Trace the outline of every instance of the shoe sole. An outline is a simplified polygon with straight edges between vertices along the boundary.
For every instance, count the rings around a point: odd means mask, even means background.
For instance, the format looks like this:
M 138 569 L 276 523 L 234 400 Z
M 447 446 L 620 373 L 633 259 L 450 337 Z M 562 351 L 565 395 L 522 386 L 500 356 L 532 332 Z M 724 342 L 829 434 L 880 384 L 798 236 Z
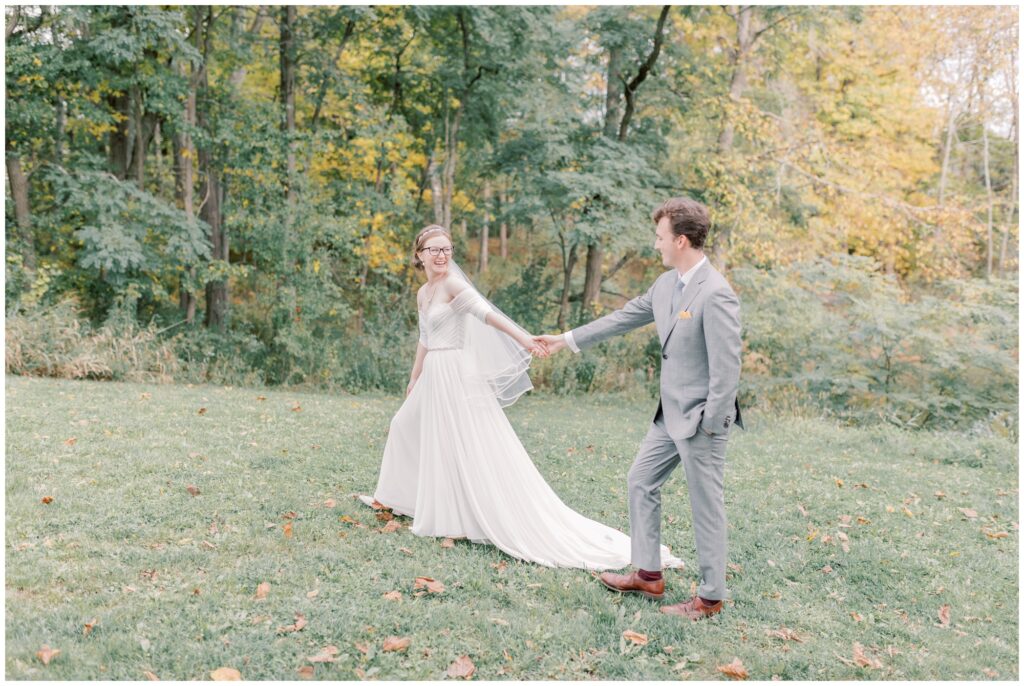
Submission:
M 611 585 L 599 578 L 599 581 L 609 589 L 621 593 L 637 593 L 651 600 L 660 600 L 664 598 L 664 593 L 660 594 L 656 594 L 649 592 L 636 589 L 621 589 Z

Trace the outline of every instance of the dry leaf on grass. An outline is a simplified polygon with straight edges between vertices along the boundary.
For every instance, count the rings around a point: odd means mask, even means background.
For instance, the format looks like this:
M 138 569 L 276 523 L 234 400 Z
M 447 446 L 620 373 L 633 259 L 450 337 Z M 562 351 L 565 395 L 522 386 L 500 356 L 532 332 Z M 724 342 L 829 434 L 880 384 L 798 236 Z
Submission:
M 1009 536 L 1008 532 L 1004 531 L 993 532 L 987 529 L 981 529 L 986 535 L 989 538 L 994 540 L 997 539 L 1007 538 Z
M 332 498 L 333 499 L 328 499 L 324 502 L 324 506 L 328 508 L 334 508 L 336 505 L 336 501 Z
M 306 597 L 312 599 L 317 597 L 319 593 L 319 589 L 316 589 L 311 591 L 307 592 Z
M 365 643 L 357 642 L 353 645 L 358 651 L 365 655 L 369 652 L 369 645 Z
M 194 497 L 200 494 L 200 489 L 192 484 L 186 486 L 187 492 Z
M 635 644 L 640 645 L 645 645 L 648 643 L 648 639 L 647 635 L 638 633 L 631 630 L 627 630 L 622 633 L 623 638 L 630 641 Z
M 277 633 L 283 633 L 296 632 L 302 630 L 307 625 L 307 621 L 302 613 L 295 613 L 295 623 L 292 625 L 277 627 Z
M 335 645 L 330 645 L 321 649 L 320 653 L 314 656 L 307 656 L 307 661 L 314 663 L 332 663 L 336 661 L 336 655 L 338 655 L 340 651 Z
M 804 507 L 803 505 L 798 503 L 797 507 L 802 516 L 806 517 L 810 516 L 809 515 L 807 511 Z
M 98 624 L 98 618 L 94 618 L 88 622 L 84 623 L 83 634 L 84 636 L 88 636 L 91 632 Z
M 394 590 L 383 594 L 383 598 L 387 600 L 394 601 L 402 601 L 402 595 L 400 591 Z
M 293 534 L 293 525 L 291 521 L 290 521 L 283 525 L 283 534 L 285 538 L 292 538 Z
M 154 673 L 150 671 L 144 671 L 143 673 L 146 678 L 151 681 L 160 681 L 159 677 Z
M 769 630 L 767 633 L 769 636 L 779 638 L 783 640 L 790 640 L 798 642 L 803 642 L 803 639 L 794 631 L 786 627 L 781 627 L 777 630 Z
M 463 678 L 467 679 L 471 678 L 476 669 L 474 664 L 467 655 L 463 655 L 453 662 L 448 668 L 447 675 L 452 678 Z
M 383 510 L 375 513 L 375 518 L 379 521 L 384 522 L 391 521 L 394 517 L 391 511 Z
M 44 644 L 36 653 L 36 657 L 45 665 L 48 665 L 53 658 L 60 654 L 60 649 L 51 648 L 48 644 Z
M 241 674 L 237 669 L 226 667 L 221 667 L 211 672 L 210 675 L 211 679 L 215 681 L 234 681 L 241 680 Z
M 732 662 L 726 665 L 719 665 L 715 668 L 720 672 L 734 679 L 742 680 L 746 680 L 749 675 L 747 670 L 743 665 L 739 658 L 735 658 Z
M 197 414 L 201 415 L 205 415 L 207 413 L 207 409 L 206 407 L 202 407 L 198 410 Z
M 68 446 L 73 446 L 77 442 L 77 438 L 76 437 L 72 437 L 64 441 L 64 444 Z
M 260 583 L 257 587 L 256 592 L 254 598 L 258 600 L 266 599 L 271 587 L 270 583 L 265 581 Z
M 950 606 L 947 604 L 940 606 L 938 613 L 941 627 L 948 627 L 950 623 Z
M 410 549 L 406 547 L 403 547 L 399 548 L 399 551 L 407 555 L 413 555 L 413 551 Z
M 289 409 L 294 412 L 300 412 L 302 411 L 302 407 L 298 401 L 296 401 L 292 407 Z
M 44 496 L 40 501 L 44 504 L 49 504 L 53 502 L 54 498 L 51 496 Z
M 856 665 L 863 667 L 868 667 L 876 669 L 882 668 L 882 664 L 878 659 L 867 656 L 864 652 L 863 646 L 855 641 L 853 648 L 853 658 Z
M 300 678 L 305 679 L 314 679 L 314 667 L 308 665 L 297 668 L 297 672 Z
M 451 538 L 444 538 L 440 545 L 443 548 L 454 548 L 454 540 Z
M 393 533 L 401 529 L 401 525 L 399 521 L 395 520 L 387 521 L 387 524 L 379 530 L 382 533 Z
M 965 517 L 969 519 L 977 518 L 978 514 L 975 510 L 968 508 L 957 508 Z
M 411 639 L 407 637 L 390 636 L 384 639 L 382 650 L 384 652 L 399 652 L 407 650 L 411 643 Z
M 445 585 L 441 582 L 428 577 L 416 577 L 414 584 L 414 590 L 419 590 L 424 588 L 431 593 L 442 593 L 445 589 Z

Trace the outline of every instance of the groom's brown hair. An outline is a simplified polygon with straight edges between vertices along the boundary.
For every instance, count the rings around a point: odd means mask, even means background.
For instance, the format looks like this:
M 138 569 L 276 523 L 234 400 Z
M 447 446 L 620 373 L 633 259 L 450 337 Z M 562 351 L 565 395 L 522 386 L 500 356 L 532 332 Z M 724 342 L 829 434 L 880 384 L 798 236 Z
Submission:
M 703 247 L 709 230 L 710 221 L 707 207 L 695 200 L 685 197 L 676 197 L 666 201 L 652 213 L 653 223 L 658 224 L 662 217 L 669 217 L 671 229 L 676 237 L 685 236 L 689 239 L 691 246 L 698 249 Z

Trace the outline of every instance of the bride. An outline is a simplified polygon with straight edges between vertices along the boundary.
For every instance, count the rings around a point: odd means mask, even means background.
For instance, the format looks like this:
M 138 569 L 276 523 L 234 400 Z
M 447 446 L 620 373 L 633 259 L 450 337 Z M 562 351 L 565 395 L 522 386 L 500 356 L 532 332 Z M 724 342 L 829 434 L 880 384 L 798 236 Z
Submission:
M 472 285 L 454 261 L 451 237 L 445 228 L 433 224 L 420 231 L 415 240 L 413 265 L 425 271 L 428 280 L 418 291 L 419 342 L 405 401 L 391 422 L 374 497 L 360 496 L 361 501 L 413 517 L 412 532 L 417 535 L 468 539 L 492 544 L 513 557 L 547 566 L 601 570 L 622 568 L 630 563 L 630 538 L 621 532 L 585 517 L 566 506 L 548 485 L 531 460 L 502 410 L 532 387 L 527 372 L 531 355 L 547 356 L 546 349 L 489 303 Z M 665 567 L 683 566 L 662 546 L 662 560 Z

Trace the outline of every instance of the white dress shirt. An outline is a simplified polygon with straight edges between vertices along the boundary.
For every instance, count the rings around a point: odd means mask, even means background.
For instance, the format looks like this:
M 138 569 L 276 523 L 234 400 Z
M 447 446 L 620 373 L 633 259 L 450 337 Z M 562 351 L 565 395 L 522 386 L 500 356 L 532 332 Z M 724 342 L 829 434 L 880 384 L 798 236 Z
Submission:
M 677 273 L 678 280 L 685 285 L 697 270 L 708 260 L 705 254 L 698 263 L 682 274 Z M 568 331 L 563 334 L 564 341 L 572 352 L 579 353 L 580 351 L 573 338 L 571 331 Z

